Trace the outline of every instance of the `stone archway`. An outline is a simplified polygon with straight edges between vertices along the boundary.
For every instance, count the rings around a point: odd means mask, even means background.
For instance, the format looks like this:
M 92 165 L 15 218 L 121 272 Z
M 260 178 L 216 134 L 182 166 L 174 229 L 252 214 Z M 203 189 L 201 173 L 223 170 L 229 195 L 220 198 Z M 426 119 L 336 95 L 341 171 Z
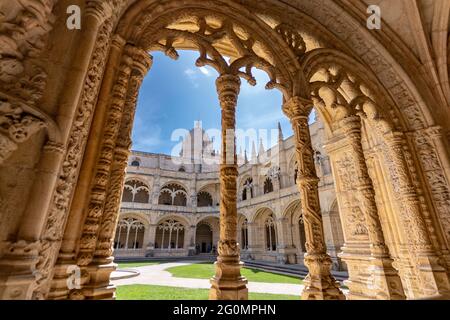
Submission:
M 399 289 L 399 276 L 408 296 L 413 298 L 446 293 L 449 289 L 448 277 L 450 225 L 445 216 L 448 209 L 448 172 L 441 163 L 448 163 L 446 144 L 436 125 L 442 119 L 433 119 L 431 106 L 440 105 L 427 90 L 420 75 L 412 81 L 382 43 L 362 29 L 350 11 L 333 2 L 304 1 L 290 5 L 267 0 L 254 3 L 227 1 L 168 1 L 161 4 L 157 1 L 143 0 L 132 3 L 127 1 L 90 1 L 86 9 L 86 29 L 71 42 L 76 47 L 67 56 L 75 56 L 76 68 L 66 64 L 63 70 L 70 70 L 64 80 L 54 75 L 60 71 L 50 70 L 49 87 L 55 88 L 66 80 L 65 90 L 56 96 L 51 89 L 44 92 L 45 81 L 33 63 L 23 65 L 27 79 L 35 79 L 36 83 L 18 78 L 16 82 L 20 103 L 2 95 L 1 110 L 9 136 L 2 135 L 3 162 L 9 155 L 18 162 L 28 140 L 34 142 L 37 150 L 32 150 L 35 167 L 27 162 L 27 167 L 36 169 L 36 177 L 27 189 L 28 199 L 25 203 L 19 196 L 9 196 L 4 212 L 7 219 L 16 205 L 21 214 L 16 214 L 4 234 L 19 230 L 3 245 L 2 266 L 6 266 L 0 289 L 1 296 L 12 297 L 13 291 L 22 298 L 109 298 L 114 290 L 102 290 L 109 287 L 109 274 L 113 269 L 111 245 L 117 224 L 119 203 L 123 186 L 123 173 L 130 147 L 130 134 L 136 97 L 142 79 L 152 62 L 147 50 L 161 50 L 176 59 L 176 49 L 196 49 L 201 53 L 197 65 L 210 64 L 219 70 L 218 91 L 224 118 L 223 130 L 234 128 L 234 110 L 239 90 L 239 76 L 252 82 L 251 67 L 258 67 L 268 72 L 271 80 L 267 87 L 281 89 L 285 100 L 284 108 L 294 127 L 299 168 L 297 178 L 305 220 L 307 263 L 313 273 L 306 280 L 305 298 L 343 298 L 329 272 L 317 193 L 317 182 L 306 119 L 313 105 L 317 106 L 333 137 L 339 137 L 339 132 L 348 134 L 349 159 L 356 171 L 354 184 L 363 210 L 354 206 L 348 211 L 357 223 L 344 221 L 344 227 L 357 225 L 360 234 L 362 229 L 357 222 L 364 215 L 368 253 L 377 255 L 382 273 L 374 277 L 382 280 L 381 296 L 369 291 L 369 297 L 402 297 L 402 290 L 393 290 L 388 277 Z M 237 213 L 235 209 L 236 169 L 233 165 L 222 167 L 221 243 L 219 253 L 224 264 L 234 265 L 233 275 L 240 280 L 237 265 L 239 258 L 235 231 Z M 67 267 L 74 264 L 82 268 L 86 288 L 70 291 L 64 288 Z M 43 31 L 51 29 L 50 17 L 55 0 L 41 5 Z M 370 151 L 361 142 L 368 143 L 366 129 L 377 133 L 378 145 Z M 246 298 L 245 281 L 237 281 L 234 298 Z M 367 296 L 367 287 L 362 284 L 350 289 L 354 298 Z M 211 34 L 216 33 L 218 40 L 223 32 L 233 39 L 211 45 Z M 39 56 L 39 50 L 19 54 L 25 61 Z M 19 139 L 9 133 L 16 126 L 26 133 Z M 380 214 L 395 226 L 392 230 L 380 223 Z M 330 290 L 313 294 L 317 282 Z M 21 282 L 24 262 L 30 281 Z M 49 103 L 48 110 L 40 110 L 39 98 Z M 333 175 L 338 177 L 337 162 L 345 162 L 336 155 Z M 354 81 L 354 69 L 368 79 Z M 231 65 L 224 64 L 222 53 L 232 57 Z M 323 68 L 326 75 L 318 80 L 314 78 Z M 67 109 L 58 112 L 50 105 L 59 105 Z M 408 252 L 400 254 L 400 246 L 408 246 Z M 339 208 L 347 207 L 341 194 Z M 390 259 L 396 262 L 398 273 L 391 267 Z M 36 38 L 43 41 L 49 34 L 39 34 Z M 7 177 L 8 165 L 1 173 Z M 59 43 L 53 54 L 62 50 Z M 387 199 L 390 192 L 396 201 Z M 47 134 L 39 132 L 46 126 Z
M 202 223 L 203 224 L 198 224 L 196 230 L 196 250 L 197 254 L 203 253 L 210 253 L 212 252 L 213 240 L 213 233 L 210 226 L 208 224 Z
M 219 239 L 220 225 L 218 217 L 211 216 L 202 218 L 196 225 L 195 234 L 195 250 L 197 254 L 217 254 L 217 243 Z

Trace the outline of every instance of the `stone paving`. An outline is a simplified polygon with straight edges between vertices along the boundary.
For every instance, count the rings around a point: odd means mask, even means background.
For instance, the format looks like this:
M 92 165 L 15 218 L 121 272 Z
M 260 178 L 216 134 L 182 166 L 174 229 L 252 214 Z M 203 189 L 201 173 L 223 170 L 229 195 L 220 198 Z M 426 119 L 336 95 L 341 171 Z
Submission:
M 173 277 L 171 273 L 165 270 L 171 267 L 188 265 L 196 262 L 190 262 L 178 262 L 164 263 L 156 265 L 128 268 L 130 269 L 139 271 L 139 275 L 135 277 L 124 279 L 119 279 L 111 281 L 118 286 L 124 285 L 139 284 L 155 285 L 189 288 L 208 289 L 210 288 L 210 283 L 208 279 L 180 278 Z M 294 295 L 300 295 L 304 285 L 297 284 L 277 283 L 249 282 L 247 287 L 248 287 L 249 292 Z M 117 271 L 112 274 L 113 277 L 120 277 Z

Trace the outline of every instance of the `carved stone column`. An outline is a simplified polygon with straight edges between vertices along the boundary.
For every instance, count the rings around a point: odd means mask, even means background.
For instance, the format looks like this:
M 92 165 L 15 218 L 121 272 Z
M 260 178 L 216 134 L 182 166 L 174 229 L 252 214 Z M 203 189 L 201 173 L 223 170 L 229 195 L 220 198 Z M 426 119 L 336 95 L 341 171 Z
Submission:
M 291 230 L 292 226 L 288 218 L 284 217 L 282 218 L 278 218 L 276 221 L 277 228 L 276 228 L 278 240 L 277 249 L 279 255 L 278 258 L 278 262 L 284 264 L 291 264 L 295 263 L 296 259 L 296 249 L 293 244 L 292 234 Z
M 404 152 L 406 141 L 404 135 L 400 132 L 395 132 L 391 131 L 384 135 L 385 139 L 384 154 L 387 161 L 390 174 L 396 199 L 399 204 L 399 209 L 400 217 L 406 237 L 409 243 L 408 249 L 419 279 L 416 288 L 419 290 L 418 295 L 424 297 L 439 294 L 446 296 L 450 296 L 450 285 L 448 276 L 437 253 L 431 242 L 424 219 L 421 213 L 420 201 L 418 197 L 409 172 L 407 163 Z
M 116 149 L 116 141 L 118 136 L 128 90 L 132 60 L 126 52 L 121 62 L 112 94 L 111 102 L 107 112 L 105 125 L 102 140 L 100 146 L 100 151 L 95 168 L 95 174 L 93 178 L 93 185 L 91 189 L 87 210 L 87 215 L 84 224 L 79 246 L 78 260 L 77 263 L 81 266 L 86 266 L 90 264 L 92 260 L 96 246 L 99 229 L 103 211 L 105 207 L 109 179 L 112 179 L 112 164 Z
M 247 280 L 240 274 L 240 270 L 243 264 L 240 260 L 239 246 L 237 242 L 237 179 L 238 173 L 235 140 L 235 112 L 238 96 L 240 89 L 240 80 L 238 76 L 234 75 L 224 74 L 217 79 L 216 84 L 222 112 L 222 119 L 221 123 L 222 131 L 222 142 L 220 174 L 220 239 L 218 243 L 218 257 L 216 263 L 216 274 L 211 280 L 212 286 L 208 297 L 212 300 L 239 300 L 248 299 L 248 291 L 246 287 Z
M 109 277 L 111 272 L 115 270 L 116 266 L 113 262 L 113 247 L 116 228 L 119 216 L 120 203 L 123 189 L 128 158 L 130 153 L 132 125 L 136 108 L 137 98 L 139 89 L 144 77 L 152 65 L 152 58 L 145 50 L 131 46 L 126 46 L 125 54 L 131 59 L 129 79 L 120 122 L 113 122 L 117 128 L 117 132 L 114 141 L 113 155 L 111 161 L 107 192 L 104 202 L 102 214 L 99 220 L 98 230 L 96 236 L 96 244 L 91 261 L 88 267 L 90 277 L 90 281 L 83 289 L 83 294 L 86 298 L 93 299 L 105 299 L 114 297 L 115 287 L 109 283 Z
M 258 254 L 262 249 L 262 245 L 259 240 L 258 235 L 258 223 L 254 222 L 248 222 L 247 225 L 248 234 L 248 238 L 247 257 L 250 259 L 255 259 L 255 254 Z
M 195 245 L 196 229 L 196 225 L 191 225 L 188 231 L 187 229 L 186 232 L 188 233 L 189 237 L 187 237 L 186 245 L 185 246 L 188 250 L 188 255 L 191 256 L 196 254 Z
M 77 63 L 76 68 L 71 68 L 71 76 L 65 84 L 65 90 L 58 104 L 64 106 L 59 110 L 56 122 L 61 134 L 62 144 L 46 143 L 40 165 L 44 169 L 42 178 L 33 188 L 39 189 L 40 193 L 51 195 L 52 199 L 46 203 L 45 197 L 39 198 L 37 193 L 29 203 L 27 210 L 23 217 L 26 222 L 19 232 L 22 238 L 10 244 L 0 262 L 0 298 L 11 299 L 46 299 L 50 287 L 49 283 L 54 273 L 56 259 L 61 244 L 61 240 L 71 198 L 72 187 L 75 183 L 78 160 L 81 156 L 82 144 L 78 145 L 70 132 L 85 123 L 76 116 L 77 105 L 79 102 L 89 64 L 97 56 L 104 56 L 100 61 L 106 60 L 107 36 L 100 41 L 96 41 L 98 34 L 103 33 L 108 35 L 112 28 L 112 24 L 103 24 L 112 14 L 109 5 L 99 3 L 90 3 L 86 6 L 85 19 L 85 25 L 80 36 L 83 40 L 74 59 Z M 20 44 L 19 48 L 41 47 L 44 43 L 39 35 L 42 31 L 51 31 L 51 23 L 45 27 L 41 24 L 32 30 L 41 29 L 30 33 L 31 38 L 21 37 L 26 43 Z M 19 140 L 26 138 L 37 129 L 37 121 L 24 116 L 19 122 L 31 124 L 29 131 L 21 133 L 16 123 L 9 131 L 15 134 Z M 30 16 L 27 23 L 31 25 L 35 24 L 34 18 L 47 20 L 47 14 L 51 14 L 51 8 L 41 15 L 35 13 L 44 4 L 36 2 L 32 11 L 20 13 L 24 17 Z M 89 78 L 90 92 L 90 97 L 94 97 L 97 85 L 100 81 L 102 66 L 96 65 L 96 78 Z M 31 74 L 26 77 L 38 79 L 44 79 L 43 75 Z M 9 269 L 6 273 L 2 273 L 2 264 Z M 90 114 L 87 110 L 79 113 L 86 117 Z M 46 6 L 53 5 L 54 1 L 47 1 Z M 57 179 L 51 177 L 53 170 L 59 171 L 54 173 Z M 82 134 L 78 135 L 82 142 Z M 98 53 L 94 50 L 99 46 Z M 36 44 L 35 40 L 43 43 Z M 86 107 L 83 100 L 82 107 Z M 47 157 L 49 162 L 44 162 Z M 18 267 L 16 271 L 14 264 Z M 77 148 L 77 152 L 72 151 Z
M 361 141 L 361 118 L 356 115 L 352 115 L 345 118 L 341 121 L 341 126 L 346 138 L 349 142 L 351 155 L 353 159 L 353 163 L 356 174 L 356 180 L 357 197 L 364 215 L 370 243 L 371 258 L 370 264 L 372 282 L 362 292 L 371 292 L 371 297 L 379 299 L 405 299 L 401 280 L 397 272 L 392 266 L 392 260 L 386 245 L 375 198 L 375 193 L 366 162 Z
M 157 224 L 153 224 L 153 223 L 148 226 L 147 235 L 146 239 L 145 237 L 144 247 L 146 250 L 146 256 L 150 256 L 150 257 L 154 255 L 155 244 L 156 236 Z
M 308 267 L 309 272 L 304 281 L 305 286 L 302 296 L 302 300 L 313 300 L 346 299 L 339 287 L 339 284 L 331 274 L 332 261 L 326 250 L 319 199 L 318 186 L 319 179 L 316 174 L 314 160 L 314 152 L 312 146 L 308 122 L 308 118 L 313 106 L 311 101 L 298 97 L 294 97 L 283 105 L 283 110 L 290 119 L 293 129 L 295 138 L 296 154 L 298 165 L 297 184 L 300 192 L 302 211 L 304 221 L 306 240 L 306 248 L 307 252 L 304 256 L 304 263 Z

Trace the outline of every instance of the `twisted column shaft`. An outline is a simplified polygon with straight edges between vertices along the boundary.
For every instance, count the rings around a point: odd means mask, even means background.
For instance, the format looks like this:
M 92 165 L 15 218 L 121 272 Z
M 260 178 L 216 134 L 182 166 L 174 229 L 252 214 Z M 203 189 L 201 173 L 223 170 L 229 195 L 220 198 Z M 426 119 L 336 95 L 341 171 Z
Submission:
M 312 146 L 310 132 L 308 122 L 308 118 L 313 106 L 311 101 L 298 97 L 293 97 L 283 105 L 283 110 L 290 119 L 293 129 L 295 138 L 296 154 L 298 164 L 297 183 L 300 193 L 302 213 L 303 215 L 306 239 L 306 253 L 304 257 L 304 262 L 310 271 L 304 281 L 305 287 L 302 295 L 302 299 L 314 300 L 331 299 L 346 299 L 339 288 L 339 284 L 331 274 L 332 261 L 326 250 L 321 212 L 319 200 L 318 184 L 319 180 L 317 176 L 314 161 L 314 152 Z
M 248 291 L 246 287 L 247 280 L 241 276 L 240 271 L 241 266 L 240 257 L 239 246 L 237 242 L 237 179 L 238 173 L 235 140 L 235 113 L 238 95 L 240 90 L 240 78 L 236 75 L 224 74 L 217 79 L 216 83 L 222 114 L 221 124 L 222 128 L 222 156 L 220 168 L 220 237 L 218 245 L 218 256 L 216 264 L 216 274 L 211 280 L 210 299 L 225 300 L 237 300 L 248 299 Z
M 390 258 L 389 251 L 386 245 L 375 197 L 375 192 L 372 181 L 370 177 L 361 141 L 362 137 L 361 128 L 361 120 L 359 116 L 355 115 L 351 115 L 341 120 L 341 127 L 350 145 L 354 168 L 356 173 L 356 181 L 357 197 L 360 203 L 361 211 L 363 212 L 370 243 L 372 272 L 374 281 L 371 288 L 375 290 L 375 297 L 386 299 L 405 299 L 402 283 L 396 271 L 392 265 L 392 259 Z

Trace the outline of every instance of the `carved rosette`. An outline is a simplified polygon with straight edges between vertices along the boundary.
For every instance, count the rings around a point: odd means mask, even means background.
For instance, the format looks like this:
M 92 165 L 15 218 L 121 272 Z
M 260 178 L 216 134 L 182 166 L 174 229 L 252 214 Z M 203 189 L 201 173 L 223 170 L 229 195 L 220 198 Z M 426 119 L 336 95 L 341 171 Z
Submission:
M 314 162 L 314 151 L 312 147 L 311 138 L 308 123 L 308 118 L 313 106 L 311 101 L 298 97 L 294 97 L 283 105 L 283 111 L 290 118 L 294 133 L 296 148 L 296 155 L 298 164 L 297 183 L 300 193 L 303 219 L 304 223 L 306 239 L 306 245 L 305 264 L 308 268 L 309 272 L 305 280 L 305 287 L 302 295 L 302 299 L 346 299 L 339 288 L 339 283 L 335 280 L 331 274 L 331 270 L 332 262 L 330 257 L 326 252 L 322 219 L 319 200 L 318 186 L 319 178 L 317 177 Z

